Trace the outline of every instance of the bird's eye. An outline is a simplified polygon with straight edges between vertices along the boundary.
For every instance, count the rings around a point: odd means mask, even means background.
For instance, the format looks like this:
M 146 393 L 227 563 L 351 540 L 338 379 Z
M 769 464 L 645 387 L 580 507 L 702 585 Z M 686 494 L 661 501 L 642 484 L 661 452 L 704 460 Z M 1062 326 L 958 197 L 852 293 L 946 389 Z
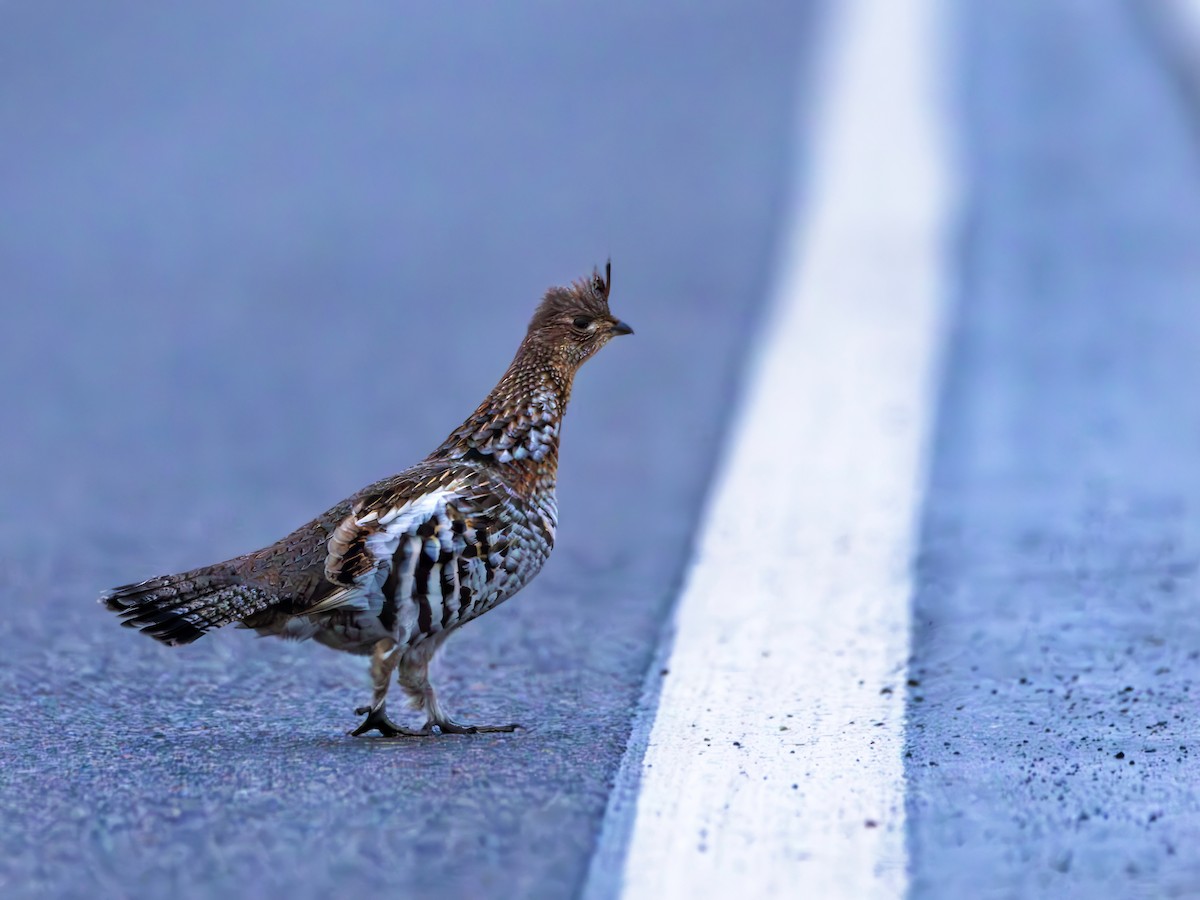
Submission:
M 581 315 L 574 318 L 573 325 L 576 329 L 585 330 L 592 324 L 592 317 Z

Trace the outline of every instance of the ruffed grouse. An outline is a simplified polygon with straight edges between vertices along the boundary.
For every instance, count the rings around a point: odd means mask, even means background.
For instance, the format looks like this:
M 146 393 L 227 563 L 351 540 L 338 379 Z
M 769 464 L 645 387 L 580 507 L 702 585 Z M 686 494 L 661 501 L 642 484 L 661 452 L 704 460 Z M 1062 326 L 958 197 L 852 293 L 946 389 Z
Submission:
M 517 725 L 463 726 L 446 716 L 428 679 L 428 663 L 449 633 L 514 595 L 536 575 L 551 553 L 557 528 L 556 479 L 560 427 L 578 367 L 614 336 L 633 333 L 631 328 L 610 314 L 611 265 L 604 274 L 547 291 L 510 366 L 483 403 L 424 462 L 369 486 L 269 547 L 211 566 L 112 589 L 101 601 L 133 627 L 169 645 L 189 644 L 214 628 L 237 622 L 264 635 L 317 640 L 331 648 L 372 657 L 373 700 L 356 712 L 367 717 L 351 734 L 418 735 L 513 730 Z M 420 730 L 403 729 L 387 718 L 385 700 L 393 670 L 413 706 L 424 711 L 427 720 Z

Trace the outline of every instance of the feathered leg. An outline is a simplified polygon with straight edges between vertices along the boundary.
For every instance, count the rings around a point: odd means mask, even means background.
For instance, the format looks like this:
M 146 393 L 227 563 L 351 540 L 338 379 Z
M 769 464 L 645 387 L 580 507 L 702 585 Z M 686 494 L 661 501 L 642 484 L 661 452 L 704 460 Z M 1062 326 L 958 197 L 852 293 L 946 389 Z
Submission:
M 406 729 L 393 723 L 386 715 L 386 698 L 392 674 L 401 658 L 402 650 L 395 647 L 395 642 L 389 639 L 378 641 L 372 650 L 371 673 L 374 688 L 372 705 L 356 708 L 356 714 L 367 716 L 363 723 L 349 733 L 354 736 L 360 736 L 376 729 L 383 737 L 414 736 L 422 733 Z
M 470 734 L 490 732 L 511 732 L 523 726 L 517 723 L 502 725 L 464 725 L 453 721 L 442 710 L 428 676 L 428 665 L 441 641 L 435 637 L 427 641 L 410 651 L 401 658 L 398 671 L 398 683 L 408 696 L 411 704 L 415 708 L 424 710 L 428 719 L 419 734 L 432 734 L 435 726 L 444 734 Z

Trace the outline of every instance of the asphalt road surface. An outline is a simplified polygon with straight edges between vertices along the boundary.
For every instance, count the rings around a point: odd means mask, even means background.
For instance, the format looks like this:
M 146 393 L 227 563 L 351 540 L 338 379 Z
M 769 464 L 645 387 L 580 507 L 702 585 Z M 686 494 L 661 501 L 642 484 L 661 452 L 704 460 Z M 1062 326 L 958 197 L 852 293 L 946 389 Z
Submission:
M 1200 630 L 1195 573 L 1200 556 L 1200 410 L 1194 387 L 1200 383 L 1200 145 L 1192 128 L 1197 112 L 1175 88 L 1172 65 L 1124 3 L 1019 2 L 960 6 L 961 108 L 969 195 L 958 263 L 958 321 L 952 337 L 917 573 L 906 757 L 913 895 L 920 897 L 1200 897 Z
M 794 172 L 796 104 L 817 18 L 809 4 L 581 3 L 514 11 L 484 3 L 438 7 L 216 3 L 167 8 L 129 2 L 63 10 L 25 2 L 0 7 L 0 377 L 2 515 L 0 519 L 0 894 L 164 896 L 275 895 L 570 896 L 583 880 L 643 680 L 683 568 L 768 272 L 786 184 Z M 583 275 L 613 256 L 613 310 L 637 328 L 581 373 L 563 441 L 560 543 L 545 573 L 521 596 L 451 641 L 436 680 L 448 709 L 465 721 L 520 720 L 525 732 L 398 743 L 346 738 L 369 688 L 363 660 L 229 631 L 175 651 L 124 630 L 94 602 L 103 587 L 213 561 L 268 543 L 367 482 L 416 462 L 472 409 L 507 365 L 543 288 Z
M 655 711 L 639 706 L 680 587 L 772 279 L 808 141 L 803 135 L 829 10 L 814 3 L 581 3 L 518 9 L 475 2 L 446 11 L 390 6 L 219 2 L 181 7 L 128 3 L 65 10 L 22 1 L 0 5 L 0 500 L 0 896 L 576 897 L 585 887 L 609 801 Z M 946 81 L 961 164 L 961 218 L 943 264 L 954 285 L 914 576 L 908 667 L 902 742 L 903 892 L 916 898 L 1200 896 L 1200 462 L 1200 97 L 1133 1 L 1017 0 L 942 5 L 952 58 Z M 218 560 L 270 542 L 369 481 L 414 463 L 461 421 L 504 369 L 543 288 L 583 275 L 613 256 L 613 310 L 638 332 L 608 348 L 581 373 L 564 435 L 558 548 L 545 571 L 523 594 L 451 640 L 434 678 L 448 711 L 465 721 L 522 721 L 519 733 L 392 741 L 348 738 L 369 688 L 363 660 L 228 630 L 176 651 L 124 630 L 94 600 L 108 586 Z M 593 872 L 592 896 L 619 888 L 617 875 Z

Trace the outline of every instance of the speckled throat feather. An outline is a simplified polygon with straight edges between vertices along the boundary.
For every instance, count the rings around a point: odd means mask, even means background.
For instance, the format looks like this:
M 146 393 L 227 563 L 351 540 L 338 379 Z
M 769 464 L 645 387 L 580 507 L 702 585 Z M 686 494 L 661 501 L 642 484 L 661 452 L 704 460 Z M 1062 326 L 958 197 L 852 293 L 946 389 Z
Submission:
M 527 339 L 502 379 L 479 407 L 431 454 L 430 459 L 461 460 L 503 465 L 517 476 L 516 483 L 529 481 L 526 476 L 538 471 L 552 477 L 557 468 L 561 421 L 571 393 L 573 372 L 564 370 Z
M 611 264 L 607 265 L 603 279 L 597 270 L 590 279 L 575 281 L 569 288 L 553 287 L 547 291 L 533 316 L 526 335 L 505 374 L 477 409 L 430 455 L 429 460 L 462 460 L 505 465 L 511 485 L 522 493 L 552 489 L 557 469 L 560 430 L 576 371 L 589 354 L 570 356 L 545 338 L 546 327 L 567 313 L 581 313 L 599 317 L 609 317 L 608 299 L 611 288 Z

